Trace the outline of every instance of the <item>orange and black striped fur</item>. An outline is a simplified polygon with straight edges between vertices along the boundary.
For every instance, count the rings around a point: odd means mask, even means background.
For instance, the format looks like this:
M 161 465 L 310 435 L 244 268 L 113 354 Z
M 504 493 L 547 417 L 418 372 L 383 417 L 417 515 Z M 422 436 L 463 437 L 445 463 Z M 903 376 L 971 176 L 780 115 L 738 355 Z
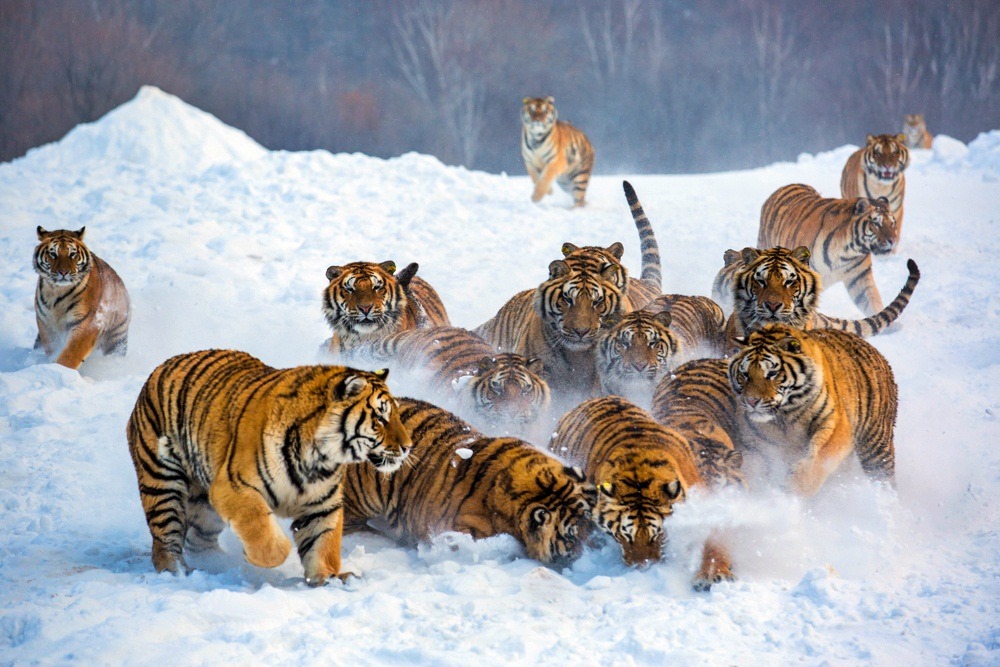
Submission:
M 857 454 L 863 470 L 869 477 L 894 483 L 894 453 L 893 434 L 897 413 L 897 389 L 889 363 L 874 347 L 853 334 L 827 330 L 803 331 L 783 324 L 771 324 L 749 335 L 743 349 L 729 361 L 729 377 L 742 412 L 743 441 L 747 449 L 779 464 L 789 474 L 788 485 L 792 491 L 805 496 L 813 495 L 852 452 Z
M 584 468 L 588 481 L 598 486 L 597 500 L 593 512 L 595 524 L 619 542 L 625 563 L 631 566 L 660 561 L 666 537 L 664 520 L 672 514 L 674 505 L 683 501 L 691 490 L 705 485 L 689 442 L 682 435 L 656 422 L 649 413 L 619 397 L 602 397 L 583 402 L 561 419 L 549 444 L 550 451 Z M 702 567 L 695 579 L 695 585 L 701 588 L 724 578 L 731 578 L 728 555 L 717 544 L 706 548 Z
M 819 273 L 824 288 L 843 282 L 855 304 L 868 316 L 878 313 L 884 306 L 872 272 L 872 256 L 889 254 L 894 246 L 896 222 L 884 199 L 872 200 L 864 198 L 848 199 L 823 198 L 814 188 L 800 183 L 779 188 L 762 206 L 757 245 L 760 249 L 780 246 L 791 248 L 803 246 L 811 250 L 810 266 Z
M 480 539 L 506 532 L 523 543 L 529 557 L 560 567 L 577 558 L 588 535 L 594 489 L 584 481 L 583 474 L 518 439 L 486 437 L 449 412 L 422 401 L 405 398 L 399 400 L 402 423 L 413 439 L 413 451 L 404 468 L 390 476 L 379 473 L 369 466 L 351 466 L 345 477 L 345 529 L 351 533 L 371 526 L 398 540 L 410 543 L 427 540 L 439 532 L 459 531 Z
M 904 114 L 903 130 L 902 133 L 905 138 L 904 142 L 907 148 L 914 149 L 930 149 L 932 146 L 932 136 L 927 129 L 925 119 L 922 114 Z
M 552 191 L 553 181 L 557 182 L 561 188 L 573 196 L 575 207 L 583 206 L 594 162 L 594 148 L 584 133 L 567 122 L 557 120 L 558 115 L 553 97 L 539 98 L 524 97 L 522 101 L 521 117 L 522 121 L 521 150 L 526 169 L 534 185 L 532 201 L 537 202 Z
M 893 240 L 895 251 L 898 247 L 904 216 L 905 176 L 904 171 L 909 163 L 909 150 L 905 144 L 905 134 L 868 136 L 865 147 L 858 150 L 849 157 L 842 172 L 841 185 L 841 197 L 846 200 L 861 197 L 874 200 L 884 197 L 888 203 L 889 210 L 895 218 L 896 224 Z
M 705 297 L 678 295 L 661 295 L 648 304 L 643 310 L 625 314 L 619 321 L 604 332 L 597 347 L 597 373 L 602 395 L 618 395 L 642 405 L 648 405 L 655 387 L 665 375 L 687 360 L 709 356 L 721 356 L 724 348 L 725 317 L 717 304 Z
M 86 227 L 76 231 L 64 230 L 48 231 L 39 226 L 36 230 L 39 242 L 33 253 L 33 268 L 39 276 L 35 296 L 35 310 L 38 329 L 35 348 L 41 347 L 48 356 L 57 355 L 54 362 L 77 370 L 95 347 L 99 347 L 104 355 L 126 355 L 128 331 L 131 315 L 130 299 L 124 284 L 114 269 L 92 252 L 83 242 Z
M 429 375 L 431 388 L 430 397 L 454 408 L 463 416 L 492 430 L 499 428 L 521 430 L 535 423 L 547 412 L 550 400 L 550 387 L 542 375 L 542 365 L 539 359 L 529 359 L 517 354 L 497 353 L 482 339 L 467 330 L 453 327 L 436 327 L 402 332 L 385 338 L 362 351 L 381 363 Z
M 413 262 L 396 274 L 396 263 L 389 261 L 379 263 L 359 261 L 342 266 L 330 266 L 325 273 L 329 283 L 323 293 L 323 313 L 332 330 L 332 336 L 328 342 L 328 352 L 335 357 L 350 353 L 359 346 L 398 332 L 419 328 L 451 325 L 438 293 L 425 281 L 416 276 L 419 265 Z
M 907 262 L 909 276 L 903 288 L 892 302 L 876 315 L 860 320 L 850 320 L 828 317 L 816 311 L 821 285 L 819 275 L 808 266 L 810 252 L 803 245 L 793 250 L 778 247 L 762 251 L 745 247 L 741 254 L 742 268 L 734 274 L 733 297 L 735 308 L 727 323 L 726 332 L 727 354 L 738 349 L 737 339 L 772 322 L 782 322 L 801 329 L 834 329 L 848 331 L 863 337 L 875 336 L 894 322 L 908 303 L 921 274 L 913 260 Z
M 340 548 L 343 523 L 342 499 L 345 464 L 369 462 L 385 473 L 398 469 L 409 452 L 410 438 L 400 422 L 399 409 L 385 384 L 387 371 L 367 372 L 336 366 L 304 366 L 280 371 L 241 351 L 211 350 L 178 355 L 156 367 L 142 388 L 126 429 L 143 508 L 153 541 L 152 560 L 157 571 L 185 569 L 184 548 L 194 551 L 215 548 L 224 524 L 229 524 L 242 542 L 247 562 L 260 567 L 276 567 L 286 559 L 292 546 L 274 516 L 293 518 L 292 531 L 308 584 L 317 585 L 340 573 Z

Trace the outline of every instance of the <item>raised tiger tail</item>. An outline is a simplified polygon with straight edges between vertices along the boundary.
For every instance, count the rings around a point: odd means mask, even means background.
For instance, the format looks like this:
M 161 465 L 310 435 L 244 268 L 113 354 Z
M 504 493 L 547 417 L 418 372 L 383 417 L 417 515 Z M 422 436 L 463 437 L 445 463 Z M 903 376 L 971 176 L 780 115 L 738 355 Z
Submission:
M 906 262 L 909 274 L 905 284 L 893 301 L 881 311 L 867 318 L 856 320 L 851 320 L 835 318 L 816 313 L 814 320 L 814 328 L 821 328 L 832 329 L 850 332 L 865 338 L 873 336 L 883 331 L 895 321 L 906 307 L 920 278 L 920 273 L 916 263 L 912 258 Z
M 641 272 L 640 279 L 654 281 L 657 288 L 662 291 L 662 279 L 660 253 L 653 229 L 631 184 L 627 181 L 623 181 L 623 187 L 639 237 L 642 255 Z

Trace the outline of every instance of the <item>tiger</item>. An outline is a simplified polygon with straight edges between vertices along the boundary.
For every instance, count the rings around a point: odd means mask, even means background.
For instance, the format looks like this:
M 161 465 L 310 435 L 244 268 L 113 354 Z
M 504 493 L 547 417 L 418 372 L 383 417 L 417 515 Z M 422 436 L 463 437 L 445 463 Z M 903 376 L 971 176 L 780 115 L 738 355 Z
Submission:
M 572 269 L 590 272 L 614 283 L 625 295 L 624 307 L 627 312 L 642 308 L 662 293 L 662 274 L 660 254 L 654 231 L 629 181 L 623 181 L 623 187 L 639 237 L 641 252 L 641 274 L 638 280 L 629 277 L 627 269 L 620 261 L 625 249 L 619 241 L 606 248 L 595 246 L 580 247 L 568 242 L 561 247 L 563 258 Z
M 413 451 L 404 468 L 388 477 L 368 465 L 347 467 L 344 485 L 345 532 L 351 533 L 374 528 L 407 545 L 422 542 L 441 532 L 456 531 L 480 539 L 504 533 L 521 541 L 529 558 L 557 567 L 568 565 L 579 556 L 590 532 L 590 514 L 596 492 L 580 472 L 519 439 L 485 436 L 448 411 L 417 399 L 399 398 L 400 417 L 413 442 Z
M 889 363 L 873 346 L 853 334 L 831 330 L 803 331 L 787 325 L 774 323 L 752 333 L 746 339 L 743 349 L 729 360 L 728 373 L 740 410 L 744 446 L 768 460 L 779 463 L 788 470 L 787 487 L 796 494 L 806 497 L 815 494 L 852 451 L 858 455 L 862 469 L 870 478 L 894 484 L 894 452 L 893 435 L 897 412 L 897 387 Z
M 882 310 L 884 305 L 872 272 L 872 255 L 885 255 L 893 250 L 896 222 L 884 198 L 873 200 L 864 198 L 846 199 L 823 198 L 814 188 L 800 183 L 781 187 L 770 196 L 762 206 L 757 244 L 758 248 L 805 246 L 811 251 L 810 266 L 818 272 L 825 289 L 842 281 L 853 301 L 869 317 Z
M 848 320 L 826 316 L 816 311 L 821 285 L 819 274 L 811 269 L 808 262 L 811 254 L 807 247 L 801 246 L 792 250 L 779 247 L 761 251 L 753 248 L 744 248 L 741 254 L 742 268 L 734 274 L 733 297 L 735 308 L 726 325 L 726 353 L 730 354 L 739 348 L 737 339 L 771 322 L 783 322 L 801 329 L 834 329 L 848 331 L 865 338 L 876 335 L 894 323 L 908 303 L 921 276 L 916 264 L 911 258 L 907 263 L 909 275 L 903 287 L 894 300 L 879 313 L 861 320 Z
M 361 350 L 377 361 L 395 364 L 406 370 L 429 373 L 433 398 L 442 397 L 447 405 L 454 405 L 459 413 L 488 428 L 507 427 L 519 431 L 537 422 L 548 410 L 550 399 L 549 386 L 543 376 L 542 364 L 538 358 L 527 359 L 521 355 L 495 352 L 484 340 L 464 329 L 453 327 L 436 327 L 406 331 L 391 335 Z
M 379 263 L 359 261 L 342 266 L 329 266 L 325 275 L 329 283 L 322 293 L 322 311 L 332 331 L 332 336 L 324 345 L 331 357 L 349 356 L 354 349 L 364 344 L 401 331 L 434 326 L 451 326 L 441 298 L 430 284 L 416 276 L 419 265 L 413 262 L 396 274 L 396 264 L 391 261 Z
M 597 499 L 593 509 L 594 523 L 621 545 L 623 560 L 629 566 L 640 566 L 661 560 L 666 536 L 664 521 L 693 489 L 706 486 L 688 440 L 679 433 L 656 422 L 648 412 L 619 397 L 610 396 L 592 399 L 580 404 L 561 419 L 549 444 L 550 451 L 583 468 L 588 481 L 597 486 Z M 694 586 L 703 589 L 720 580 L 733 578 L 725 547 L 710 540 L 704 551 L 702 566 L 695 577 Z
M 896 222 L 893 237 L 893 253 L 898 247 L 904 216 L 905 176 L 904 172 L 909 163 L 909 150 L 905 144 L 905 134 L 895 135 L 867 135 L 866 146 L 853 153 L 848 159 L 843 170 L 841 180 L 841 199 L 852 199 L 863 197 L 874 200 L 883 196 L 888 203 L 888 207 Z
M 131 315 L 131 302 L 126 287 L 114 269 L 91 251 L 83 241 L 86 229 L 48 231 L 38 226 L 36 231 L 39 242 L 33 253 L 33 268 L 39 276 L 35 294 L 35 310 L 38 333 L 34 345 L 35 349 L 41 348 L 48 357 L 56 356 L 55 363 L 77 370 L 97 346 L 104 355 L 125 356 Z
M 626 314 L 616 323 L 604 330 L 597 347 L 597 372 L 601 395 L 618 395 L 642 405 L 649 403 L 654 388 L 664 376 L 686 361 L 704 356 L 721 356 L 724 349 L 725 318 L 719 306 L 706 297 L 670 294 L 657 297 L 642 310 Z
M 342 578 L 340 551 L 343 522 L 343 476 L 346 465 L 366 461 L 385 474 L 397 470 L 408 457 L 412 441 L 400 420 L 399 407 L 386 387 L 387 371 L 366 372 L 340 366 L 303 366 L 279 371 L 243 351 L 209 350 L 173 356 L 155 368 L 141 389 L 125 430 L 136 473 L 141 501 L 152 539 L 152 561 L 156 571 L 188 571 L 183 553 L 217 548 L 219 534 L 228 522 L 242 542 L 247 562 L 259 567 L 275 567 L 284 562 L 292 547 L 274 516 L 292 517 L 292 532 L 309 586 L 320 586 L 333 576 Z
M 538 203 L 546 194 L 551 194 L 553 181 L 557 182 L 562 189 L 573 196 L 574 207 L 585 206 L 585 196 L 594 164 L 594 148 L 584 133 L 569 123 L 557 120 L 558 114 L 552 96 L 543 98 L 523 97 L 522 102 L 521 118 L 522 122 L 521 151 L 525 166 L 534 186 L 531 201 Z
M 927 129 L 925 120 L 923 114 L 904 114 L 903 131 L 902 133 L 905 138 L 904 142 L 907 148 L 914 149 L 930 149 L 932 146 L 932 136 Z

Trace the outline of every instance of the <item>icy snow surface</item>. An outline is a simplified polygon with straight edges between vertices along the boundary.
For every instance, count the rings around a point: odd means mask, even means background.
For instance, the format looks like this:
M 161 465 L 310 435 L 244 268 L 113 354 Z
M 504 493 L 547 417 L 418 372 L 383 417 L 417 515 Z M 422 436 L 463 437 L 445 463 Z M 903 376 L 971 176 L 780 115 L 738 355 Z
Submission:
M 470 172 L 415 153 L 386 161 L 356 154 L 268 152 L 240 132 L 164 93 L 147 87 L 133 101 L 0 170 L 0 664 L 673 664 L 994 665 L 1000 663 L 1000 428 L 1000 298 L 999 294 L 1000 132 L 987 132 L 968 145 L 940 136 L 931 151 L 915 151 L 907 176 L 906 215 L 900 254 L 876 263 L 876 278 L 887 301 L 905 281 L 907 257 L 917 260 L 923 276 L 898 333 L 873 339 L 893 366 L 900 389 L 896 492 L 870 484 L 849 470 L 808 503 L 778 493 L 691 501 L 672 520 L 673 558 L 643 571 L 625 569 L 614 544 L 591 549 L 571 568 L 557 572 L 526 558 L 513 537 L 482 540 L 450 533 L 413 549 L 372 534 L 345 538 L 344 565 L 364 577 L 316 590 L 305 587 L 296 555 L 274 571 L 249 567 L 232 532 L 223 533 L 224 554 L 200 561 L 190 576 L 156 575 L 123 429 L 139 388 L 156 364 L 176 353 L 212 347 L 241 348 L 278 367 L 312 362 L 327 330 L 319 310 L 326 266 L 361 259 L 421 263 L 420 273 L 439 289 L 455 325 L 472 327 L 488 319 L 511 294 L 541 282 L 562 244 L 626 244 L 626 265 L 638 273 L 638 243 L 618 176 L 597 175 L 581 211 L 561 191 L 535 206 L 527 177 Z M 708 175 L 629 177 L 654 225 L 663 257 L 665 291 L 707 295 L 724 250 L 754 244 L 760 205 L 773 190 L 792 181 L 813 184 L 826 196 L 837 196 L 841 167 L 854 146 L 756 170 Z M 31 349 L 35 334 L 31 256 L 37 224 L 49 229 L 86 227 L 89 246 L 121 274 L 135 305 L 127 360 L 91 358 L 79 373 L 49 364 Z M 689 588 L 698 542 L 712 521 L 730 526 L 738 580 L 699 595 Z M 825 313 L 858 317 L 842 285 L 823 295 Z

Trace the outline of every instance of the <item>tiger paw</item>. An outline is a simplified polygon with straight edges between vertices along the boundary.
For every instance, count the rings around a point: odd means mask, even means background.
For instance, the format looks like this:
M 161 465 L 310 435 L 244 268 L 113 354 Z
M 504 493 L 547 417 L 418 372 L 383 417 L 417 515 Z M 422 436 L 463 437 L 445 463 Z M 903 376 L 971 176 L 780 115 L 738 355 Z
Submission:
M 286 559 L 291 551 L 291 542 L 283 533 L 276 533 L 253 544 L 244 543 L 244 552 L 246 560 L 251 564 L 259 567 L 272 568 L 281 565 Z
M 307 585 L 314 588 L 324 586 L 332 579 L 338 580 L 342 585 L 347 585 L 348 581 L 352 579 L 358 579 L 361 577 L 352 572 L 341 572 L 341 573 L 329 575 L 330 576 L 320 575 L 306 576 L 305 580 Z
M 710 590 L 713 585 L 725 581 L 734 581 L 735 577 L 731 570 L 726 566 L 717 565 L 710 567 L 703 567 L 701 571 L 697 574 L 692 583 L 693 589 L 698 592 L 706 592 Z
M 531 197 L 531 201 L 535 203 L 539 202 L 543 197 L 543 193 L 541 193 L 537 191 L 535 191 Z

